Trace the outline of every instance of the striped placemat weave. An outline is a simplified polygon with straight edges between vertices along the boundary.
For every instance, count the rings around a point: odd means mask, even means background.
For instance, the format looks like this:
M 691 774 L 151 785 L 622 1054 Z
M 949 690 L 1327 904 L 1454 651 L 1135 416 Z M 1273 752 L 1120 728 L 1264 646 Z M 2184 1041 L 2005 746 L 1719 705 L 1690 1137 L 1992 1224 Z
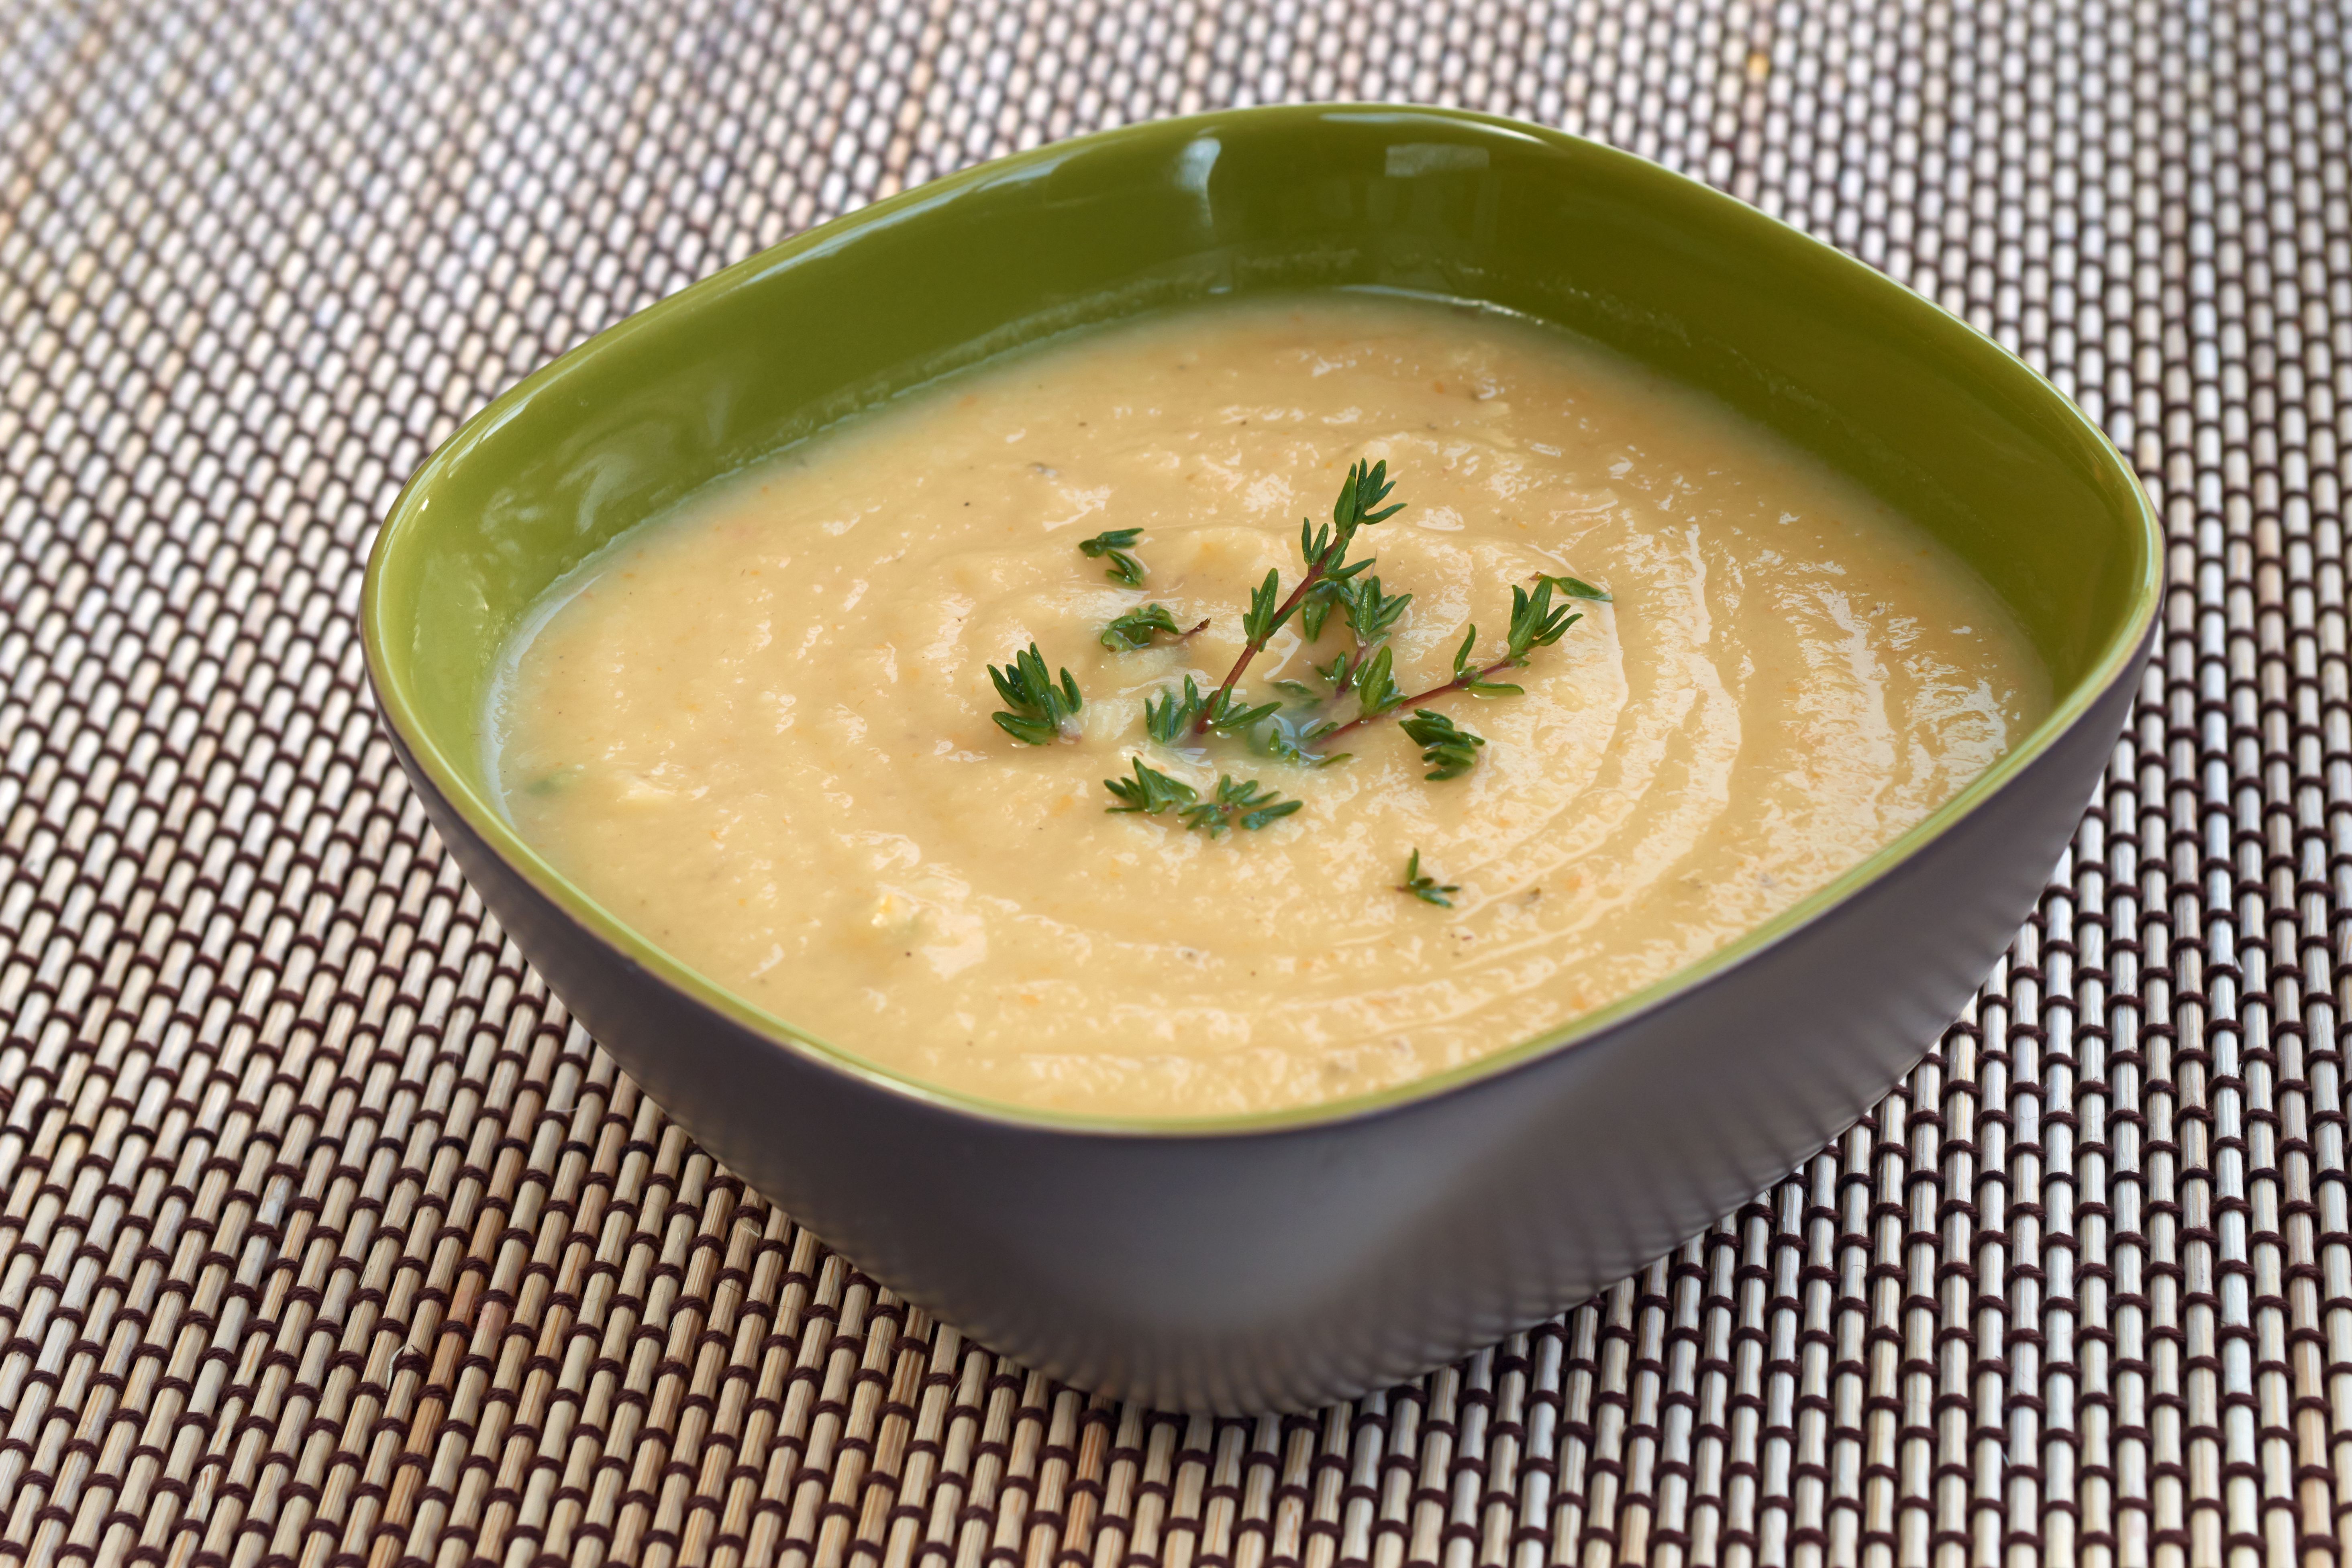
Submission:
M 2346 9 L 2323 4 L 1474 3 L 506 4 L 85 3 L 0 12 L 0 1553 L 33 1563 L 1283 1563 L 2337 1562 L 2352 1542 L 2352 1226 L 2346 1179 L 2345 999 L 2352 973 L 2352 689 L 2346 655 L 2344 448 L 2352 432 L 2352 219 L 2347 219 Z M 364 546 L 399 481 L 467 411 L 556 351 L 809 223 L 982 157 L 1108 124 L 1229 103 L 1343 96 L 1458 103 L 1570 126 L 1691 172 L 1848 248 L 2011 344 L 2098 418 L 2147 479 L 2173 538 L 2165 630 L 2141 706 L 2068 859 L 1980 999 L 1902 1090 L 1806 1168 L 1603 1299 L 1419 1383 L 1316 1415 L 1213 1422 L 1108 1405 L 1050 1385 L 883 1293 L 716 1167 L 613 1070 L 486 918 L 430 835 L 376 728 L 352 629 Z

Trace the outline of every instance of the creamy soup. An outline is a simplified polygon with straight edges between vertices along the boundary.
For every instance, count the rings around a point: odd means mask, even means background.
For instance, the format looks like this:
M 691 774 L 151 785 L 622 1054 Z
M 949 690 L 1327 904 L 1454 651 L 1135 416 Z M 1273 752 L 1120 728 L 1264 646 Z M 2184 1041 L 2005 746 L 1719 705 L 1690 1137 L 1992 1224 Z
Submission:
M 1081 334 L 964 374 L 811 441 L 628 535 L 559 588 L 515 650 L 490 718 L 505 802 L 522 835 L 576 883 L 659 946 L 782 1020 L 908 1077 L 1001 1101 L 1110 1115 L 1197 1117 L 1318 1102 L 1403 1083 L 1517 1044 L 1671 974 L 1788 907 L 1903 832 L 1986 768 L 2046 710 L 2047 679 L 1994 596 L 1923 533 L 1823 468 L 1703 398 L 1549 330 L 1462 307 L 1340 295 L 1203 308 Z M 1478 665 L 1499 657 L 1515 587 L 1570 575 L 1611 595 L 1513 673 L 1522 696 L 1446 695 L 1426 705 L 1483 738 L 1465 773 L 1442 781 L 1391 716 L 1327 742 L 1348 760 L 1310 769 L 1238 739 L 1149 741 L 1143 705 L 1192 678 L 1213 689 L 1242 652 L 1250 591 L 1273 568 L 1286 594 L 1301 577 L 1300 520 L 1328 521 L 1342 479 L 1358 460 L 1384 460 L 1401 513 L 1357 535 L 1388 593 L 1412 595 L 1388 638 L 1396 686 L 1410 694 L 1445 683 L 1469 626 Z M 1251 702 L 1283 701 L 1288 731 L 1359 712 L 1318 670 L 1357 646 L 1341 613 L 1309 644 L 1297 618 L 1272 637 L 1236 688 Z M 1256 830 L 1192 831 L 1174 814 L 1114 814 L 1106 784 L 1137 761 L 1205 796 L 1226 776 L 1303 804 Z M 991 671 L 1033 643 L 1084 697 L 1068 735 L 1028 745 L 1000 728 Z M 1105 647 L 1107 623 L 1156 603 L 1177 629 L 1132 650 Z M 1079 542 L 1132 528 L 1139 586 Z M 1413 853 L 1448 908 L 1405 890 Z

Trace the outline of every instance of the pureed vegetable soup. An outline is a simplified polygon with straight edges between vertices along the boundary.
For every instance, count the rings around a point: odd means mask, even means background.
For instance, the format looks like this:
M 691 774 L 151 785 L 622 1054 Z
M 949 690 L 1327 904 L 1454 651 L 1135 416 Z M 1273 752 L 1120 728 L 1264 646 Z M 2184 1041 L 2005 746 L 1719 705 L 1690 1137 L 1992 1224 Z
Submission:
M 1196 1116 L 1304 1104 L 1404 1082 L 1515 1044 L 1682 968 L 1788 906 L 1906 829 L 1981 772 L 2047 710 L 2047 679 L 1993 595 L 1922 533 L 1817 464 L 1717 405 L 1554 331 L 1465 307 L 1340 295 L 1208 306 L 1082 334 L 968 373 L 803 445 L 635 531 L 559 587 L 513 652 L 490 717 L 503 797 L 520 832 L 561 870 L 661 946 L 785 1021 L 911 1077 L 1000 1100 L 1115 1115 Z M 1227 709 L 1213 695 L 1307 574 L 1301 519 L 1328 531 L 1361 480 L 1367 521 L 1313 590 L 1246 664 Z

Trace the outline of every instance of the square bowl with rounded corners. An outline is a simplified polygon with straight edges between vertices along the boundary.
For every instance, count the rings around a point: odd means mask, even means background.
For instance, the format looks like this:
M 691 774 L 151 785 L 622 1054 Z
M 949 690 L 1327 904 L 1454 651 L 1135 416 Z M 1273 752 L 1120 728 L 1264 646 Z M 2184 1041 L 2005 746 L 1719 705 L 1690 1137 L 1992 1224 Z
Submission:
M 2137 480 L 2097 430 L 2030 369 L 1958 321 L 1851 258 L 1691 180 L 1577 137 L 1464 111 L 1332 105 L 1240 110 L 1120 129 L 1009 157 L 877 203 L 719 273 L 617 325 L 500 395 L 422 466 L 396 501 L 370 559 L 362 610 L 366 660 L 404 766 L 473 887 L 585 1026 L 713 1154 L 879 1279 L 993 1348 L 1080 1387 L 1171 1407 L 1230 1411 L 1311 1406 L 1420 1373 L 1556 1312 L 1655 1258 L 1818 1151 L 1896 1082 L 1951 1020 L 2031 909 L 2118 738 L 2156 624 L 2161 533 Z M 1063 330 L 1213 297 L 1317 289 L 1390 289 L 1479 302 L 1570 328 L 1721 399 L 1868 487 L 1943 540 L 2009 604 L 2052 675 L 2051 717 L 1952 802 L 1828 887 L 1668 981 L 1436 1078 L 1356 1100 L 1214 1121 L 1105 1121 L 979 1101 L 901 1078 L 732 996 L 599 908 L 519 838 L 485 781 L 484 709 L 502 650 L 549 585 L 611 539 L 715 479 L 910 387 Z

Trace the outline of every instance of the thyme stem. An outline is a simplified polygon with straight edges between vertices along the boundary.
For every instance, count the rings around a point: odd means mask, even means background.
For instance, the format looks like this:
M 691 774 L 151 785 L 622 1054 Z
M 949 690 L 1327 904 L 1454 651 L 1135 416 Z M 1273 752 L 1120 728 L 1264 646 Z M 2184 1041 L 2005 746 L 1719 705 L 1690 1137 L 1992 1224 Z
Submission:
M 1405 699 L 1375 713 L 1361 715 L 1321 734 L 1318 740 L 1330 740 L 1366 724 L 1391 719 L 1458 690 L 1464 690 L 1498 672 L 1525 662 L 1507 657 L 1478 670 L 1465 673 L 1438 687 Z
M 1211 725 L 1210 715 L 1223 710 L 1229 695 L 1253 659 L 1263 650 L 1272 633 L 1286 621 L 1311 589 L 1325 575 L 1322 562 L 1315 563 L 1288 597 L 1281 602 L 1272 619 L 1272 626 L 1264 637 L 1252 637 L 1192 729 L 1194 735 L 1206 734 Z
M 1300 550 L 1307 570 L 1289 595 L 1277 602 L 1278 573 L 1270 568 L 1263 584 L 1253 592 L 1251 606 L 1244 620 L 1246 641 L 1243 651 L 1192 726 L 1193 735 L 1204 735 L 1231 708 L 1233 689 L 1256 655 L 1318 586 L 1327 583 L 1344 584 L 1370 564 L 1370 560 L 1349 564 L 1346 556 L 1358 530 L 1381 522 L 1403 510 L 1402 502 L 1379 509 L 1393 487 L 1386 478 L 1386 463 L 1351 463 L 1333 507 L 1331 525 L 1318 530 L 1309 520 L 1301 520 Z

